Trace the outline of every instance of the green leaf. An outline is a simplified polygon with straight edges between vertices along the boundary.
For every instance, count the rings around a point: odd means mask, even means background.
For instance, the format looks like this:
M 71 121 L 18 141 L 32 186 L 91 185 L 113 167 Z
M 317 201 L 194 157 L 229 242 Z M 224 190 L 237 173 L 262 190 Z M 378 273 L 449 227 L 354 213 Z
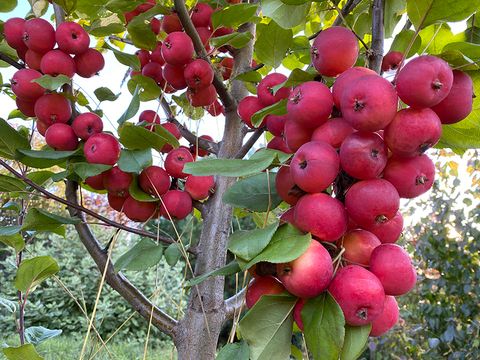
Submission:
M 258 6 L 259 5 L 253 4 L 236 4 L 238 5 L 233 5 L 222 8 L 212 14 L 212 20 L 213 28 L 215 29 L 222 26 L 227 27 L 234 28 L 240 25 L 248 22 L 255 16 Z
M 147 129 L 142 126 L 137 126 L 130 123 L 125 123 L 119 130 L 119 138 L 121 143 L 126 147 L 133 150 L 143 150 L 153 148 L 160 151 L 167 142 L 166 139 L 161 136 L 156 132 L 153 132 Z
M 115 95 L 109 88 L 105 87 L 100 87 L 95 90 L 94 93 L 97 98 L 100 102 L 107 101 L 113 101 L 117 100 L 120 95 L 120 93 Z
M 24 191 L 26 188 L 26 184 L 22 181 L 16 178 L 9 176 L 0 174 L 0 192 L 5 192 Z
M 345 335 L 343 347 L 341 353 L 340 360 L 355 360 L 359 358 L 367 345 L 368 338 L 371 330 L 371 324 L 363 326 L 355 326 L 345 325 Z
M 17 156 L 18 160 L 24 164 L 36 168 L 49 168 L 55 165 L 61 164 L 67 159 L 76 155 L 80 155 L 82 150 L 80 149 L 72 151 L 64 151 L 44 150 L 40 151 L 32 150 L 25 150 L 17 149 L 17 151 L 20 155 Z
M 109 35 L 121 33 L 125 31 L 125 25 L 115 13 L 109 16 L 97 19 L 92 22 L 90 27 L 88 30 L 89 33 L 94 36 L 99 37 L 109 36 Z
M 161 93 L 161 88 L 157 84 L 152 78 L 141 75 L 135 75 L 128 81 L 127 86 L 130 92 L 130 93 L 134 94 L 138 86 L 138 92 L 140 101 L 148 101 L 157 99 Z
M 25 337 L 26 341 L 32 344 L 37 345 L 47 340 L 60 335 L 63 330 L 55 329 L 50 330 L 42 326 L 32 326 L 25 329 Z
M 184 93 L 179 96 L 173 95 L 172 94 L 172 98 L 175 102 L 177 104 L 181 107 L 185 115 L 186 116 L 190 119 L 195 120 L 199 120 L 203 118 L 205 113 L 204 109 L 201 107 L 193 107 L 188 100 L 186 96 L 186 93 Z M 156 128 L 162 128 L 161 126 L 157 126 Z
M 114 266 L 116 271 L 128 270 L 133 271 L 143 271 L 159 263 L 163 254 L 163 246 L 155 243 L 153 240 L 145 238 L 141 240 L 125 253 L 119 257 Z
M 235 232 L 230 236 L 229 241 L 228 248 L 232 253 L 246 261 L 250 261 L 256 256 L 269 244 L 279 225 L 278 221 L 262 229 L 244 230 L 240 230 Z
M 19 149 L 30 149 L 30 145 L 28 139 L 22 135 L 7 123 L 4 119 L 0 118 L 0 156 L 10 159 L 15 159 L 15 151 Z
M 405 54 L 405 52 L 415 33 L 413 30 L 404 30 L 399 33 L 395 38 L 391 46 L 390 51 L 397 51 L 401 52 Z M 411 57 L 419 51 L 422 43 L 422 39 L 418 36 L 417 36 L 413 44 L 407 57 Z
M 278 228 L 278 229 L 272 238 L 270 242 L 263 251 L 241 268 L 244 270 L 249 268 L 255 264 L 264 261 L 272 263 L 286 263 L 294 260 L 303 254 L 309 246 L 311 242 L 311 234 L 304 234 L 299 230 L 289 224 L 285 224 Z
M 39 355 L 36 351 L 34 345 L 30 344 L 25 344 L 18 347 L 9 347 L 3 348 L 3 352 L 8 360 L 43 360 L 44 358 Z
M 120 157 L 118 161 L 118 165 L 121 170 L 125 172 L 135 173 L 139 173 L 143 169 L 151 165 L 152 163 L 152 155 L 150 149 L 138 150 L 134 150 L 122 149 Z
M 236 32 L 222 36 L 214 37 L 210 39 L 211 45 L 217 48 L 225 45 L 229 45 L 237 49 L 245 47 L 249 42 L 252 38 L 252 35 L 248 32 L 243 32 L 241 33 Z
M 82 180 L 84 180 L 89 177 L 93 176 L 98 175 L 110 169 L 111 167 L 110 165 L 96 164 L 92 164 L 84 162 L 80 162 L 76 163 L 72 163 L 70 166 L 73 172 L 79 176 Z
M 20 110 L 16 109 L 15 109 L 11 111 L 8 116 L 8 120 L 14 119 L 18 118 L 24 120 L 28 119 L 28 117 L 23 114 Z
M 249 360 L 249 348 L 246 342 L 242 340 L 242 341 L 234 343 L 228 343 L 222 347 L 217 355 L 216 360 Z
M 421 30 L 419 34 L 421 38 L 422 42 L 420 49 L 420 51 L 435 55 L 441 53 L 444 46 L 451 42 L 455 41 L 455 37 L 450 28 L 447 24 L 443 23 L 441 24 L 434 24 L 427 27 Z
M 139 71 L 140 69 L 140 62 L 137 56 L 133 54 L 130 54 L 124 53 L 112 47 L 106 43 L 103 44 L 104 48 L 111 50 L 118 61 L 122 64 L 133 69 L 134 70 Z
M 480 60 L 480 45 L 466 42 L 451 42 L 444 46 L 440 57 L 447 61 L 450 65 L 454 67 L 458 67 L 479 62 Z
M 36 79 L 32 80 L 32 82 L 36 82 L 44 88 L 48 90 L 54 91 L 55 90 L 66 84 L 69 84 L 71 80 L 72 79 L 65 75 L 52 76 L 48 75 L 44 75 Z
M 15 279 L 15 286 L 17 290 L 24 292 L 28 291 L 30 292 L 43 281 L 57 273 L 59 271 L 59 267 L 56 261 L 51 256 L 40 256 L 22 261 L 17 271 Z
M 14 248 L 17 253 L 18 253 L 23 250 L 25 246 L 25 242 L 22 236 L 21 235 L 17 233 L 18 234 L 8 235 L 6 236 L 0 235 L 0 242 L 6 245 L 7 246 Z
M 267 115 L 283 115 L 287 113 L 287 103 L 288 99 L 283 99 L 269 106 L 265 107 L 253 114 L 251 119 L 252 123 L 255 127 L 258 127 L 262 122 Z
M 0 306 L 5 307 L 8 311 L 12 313 L 16 313 L 16 305 L 17 303 L 13 301 L 0 297 Z
M 241 73 L 234 78 L 237 80 L 239 80 L 254 83 L 259 83 L 262 79 L 262 77 L 260 73 L 252 70 L 247 72 Z
M 0 3 L 0 12 L 5 13 L 7 13 L 15 9 L 17 5 L 17 0 L 2 0 Z
M 138 181 L 138 177 L 136 174 L 129 187 L 129 195 L 135 199 L 135 200 L 145 202 L 155 202 L 159 201 L 159 199 L 149 194 L 144 192 L 139 186 Z
M 248 343 L 250 350 L 250 359 L 255 360 L 288 359 L 290 354 L 290 350 L 293 321 L 293 317 L 292 313 L 296 302 L 296 298 L 289 295 L 264 295 L 260 299 L 247 313 L 239 323 L 239 330 L 243 339 Z
M 11 236 L 17 234 L 21 231 L 22 227 L 23 226 L 17 225 L 10 225 L 8 226 L 0 226 L 0 236 Z
M 387 38 L 391 37 L 396 26 L 400 20 L 405 10 L 406 4 L 406 0 L 385 0 L 384 11 L 384 15 L 385 37 Z
M 280 88 L 285 87 L 293 87 L 301 84 L 305 82 L 314 80 L 315 78 L 318 74 L 317 73 L 309 72 L 299 69 L 294 69 L 290 74 L 287 80 L 280 84 L 273 87 L 272 86 L 272 90 L 275 94 Z
M 3 204 L 4 205 L 0 207 L 1 210 L 11 211 L 15 211 L 16 213 L 20 213 L 22 209 L 19 203 L 11 200 Z
M 117 121 L 118 124 L 121 125 L 125 123 L 128 120 L 135 116 L 138 111 L 140 107 L 139 87 L 137 87 L 134 92 L 131 101 L 129 105 L 125 111 L 120 117 Z
M 417 29 L 421 26 L 425 27 L 434 23 L 443 22 L 454 22 L 466 19 L 476 11 L 477 11 L 480 6 L 480 0 L 407 0 L 407 14 L 410 20 Z M 421 25 L 422 19 L 424 19 L 423 23 Z
M 268 17 L 274 20 L 277 24 L 286 29 L 290 29 L 295 27 L 305 22 L 305 20 L 310 9 L 310 2 L 306 3 L 302 5 L 291 5 L 285 4 L 280 0 L 261 0 L 261 6 L 263 15 Z
M 231 275 L 237 273 L 241 271 L 240 267 L 236 260 L 231 261 L 231 262 L 220 268 L 201 275 L 191 279 L 186 282 L 186 287 L 191 287 L 199 284 L 204 281 L 208 278 L 214 276 L 226 276 Z
M 255 175 L 240 180 L 231 186 L 225 193 L 223 197 L 223 201 L 236 207 L 248 209 L 254 211 L 262 212 L 275 209 L 282 201 L 282 200 L 276 191 L 275 182 L 276 173 L 272 173 L 262 173 Z
M 127 27 L 127 30 L 131 38 L 134 45 L 138 48 L 149 50 L 154 50 L 157 45 L 157 39 L 151 28 L 149 21 L 152 17 L 158 14 L 165 14 L 170 13 L 170 9 L 162 5 L 156 5 L 147 11 L 136 16 L 131 20 Z
M 113 12 L 123 13 L 126 12 L 134 10 L 137 6 L 143 3 L 143 1 L 141 0 L 104 0 L 106 3 L 105 8 Z
M 33 230 L 39 232 L 53 232 L 58 234 L 64 236 L 65 232 L 63 225 L 66 224 L 76 224 L 80 222 L 80 219 L 76 218 L 69 218 L 50 213 L 42 209 L 34 208 L 30 208 L 25 218 L 22 226 L 22 230 Z
M 293 30 L 281 28 L 273 19 L 269 24 L 261 26 L 257 26 L 257 33 L 258 31 L 257 39 L 254 46 L 255 53 L 259 61 L 267 65 L 277 68 L 281 63 L 293 40 Z
M 177 244 L 175 243 L 171 243 L 166 249 L 164 253 L 165 259 L 168 265 L 172 267 L 177 263 L 181 256 L 181 253 L 179 248 Z
M 325 292 L 317 297 L 307 301 L 302 310 L 301 316 L 304 326 L 304 331 L 307 347 L 315 359 L 338 359 L 341 353 L 344 342 L 345 330 L 345 322 L 342 310 L 331 295 Z

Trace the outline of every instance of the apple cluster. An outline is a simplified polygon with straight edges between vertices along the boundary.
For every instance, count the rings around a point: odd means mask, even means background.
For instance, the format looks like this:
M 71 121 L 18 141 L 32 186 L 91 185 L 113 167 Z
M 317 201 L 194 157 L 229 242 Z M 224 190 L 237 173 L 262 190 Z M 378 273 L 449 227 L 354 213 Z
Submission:
M 158 41 L 156 48 L 151 52 L 145 49 L 140 49 L 136 53 L 141 66 L 141 71 L 131 71 L 131 76 L 142 75 L 153 79 L 165 93 L 173 93 L 177 91 L 186 89 L 186 96 L 190 104 L 195 107 L 204 107 L 213 117 L 224 113 L 224 108 L 217 99 L 217 92 L 212 83 L 214 78 L 214 70 L 206 59 L 194 58 L 195 51 L 192 40 L 185 32 L 177 14 L 173 12 L 164 16 L 160 19 L 152 18 L 150 23 L 153 31 L 158 34 L 161 30 L 167 34 L 166 38 L 162 41 Z M 212 37 L 222 36 L 232 33 L 234 29 L 222 27 L 214 29 L 212 23 L 212 14 L 220 8 L 214 9 L 207 3 L 198 3 L 191 9 L 191 20 L 209 56 L 217 60 L 215 56 L 220 52 L 229 52 L 232 48 L 225 46 L 215 49 L 210 46 L 209 41 Z M 223 57 L 216 65 L 222 73 L 224 80 L 228 80 L 233 68 L 233 57 Z M 127 23 L 141 13 L 153 7 L 155 1 L 148 1 L 125 15 Z
M 451 69 L 444 60 L 433 56 L 418 56 L 402 67 L 403 53 L 389 53 L 384 57 L 383 70 L 398 69 L 394 84 L 366 67 L 354 67 L 359 51 L 357 39 L 351 31 L 342 27 L 331 27 L 321 32 L 312 44 L 311 51 L 313 65 L 322 77 L 333 77 L 332 89 L 319 81 L 308 81 L 291 89 L 283 87 L 274 92 L 274 87 L 283 84 L 287 79 L 283 74 L 269 74 L 257 86 L 257 96 L 247 96 L 239 103 L 238 114 L 246 124 L 252 128 L 251 116 L 258 111 L 283 99 L 287 99 L 287 115 L 268 115 L 263 124 L 274 136 L 267 147 L 293 154 L 290 162 L 279 169 L 276 178 L 276 190 L 280 197 L 291 206 L 279 219 L 311 234 L 314 239 L 304 254 L 290 263 L 279 264 L 267 271 L 252 268 L 254 278 L 247 289 L 246 302 L 249 308 L 264 294 L 275 294 L 286 290 L 299 298 L 293 315 L 299 328 L 303 329 L 301 310 L 306 300 L 327 291 L 333 296 L 343 311 L 347 324 L 354 326 L 372 324 L 371 336 L 382 335 L 397 323 L 399 312 L 395 297 L 404 295 L 415 286 L 416 271 L 407 252 L 395 243 L 402 233 L 403 219 L 399 211 L 400 199 L 417 197 L 430 189 L 434 181 L 435 165 L 425 152 L 439 141 L 443 124 L 452 124 L 464 119 L 472 110 L 473 82 L 466 73 Z

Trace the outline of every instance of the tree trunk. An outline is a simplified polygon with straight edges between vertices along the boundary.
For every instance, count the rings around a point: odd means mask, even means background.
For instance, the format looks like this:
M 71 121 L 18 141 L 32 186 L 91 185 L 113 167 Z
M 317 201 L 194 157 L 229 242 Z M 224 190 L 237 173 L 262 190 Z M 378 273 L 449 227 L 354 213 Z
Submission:
M 185 316 L 178 324 L 175 335 L 175 343 L 178 353 L 178 360 L 210 360 L 215 358 L 217 344 L 220 332 L 226 316 L 226 311 L 224 299 L 224 277 L 217 276 L 208 279 L 196 287 L 192 287 L 187 310 Z M 215 193 L 209 200 L 206 207 L 202 231 L 200 236 L 199 249 L 195 270 L 195 277 L 224 266 L 226 261 L 227 245 L 232 219 L 232 207 L 222 202 L 223 195 L 228 188 L 235 182 L 235 178 L 217 176 L 216 181 L 216 188 Z M 217 158 L 234 158 L 242 146 L 243 136 L 242 132 L 243 124 L 237 114 L 235 108 L 226 109 L 226 120 L 225 129 Z M 252 57 L 253 41 L 235 54 L 235 73 L 242 72 L 249 68 Z M 232 94 L 237 102 L 248 94 L 242 82 L 234 80 L 232 86 Z M 248 24 L 240 30 L 254 33 L 254 25 Z

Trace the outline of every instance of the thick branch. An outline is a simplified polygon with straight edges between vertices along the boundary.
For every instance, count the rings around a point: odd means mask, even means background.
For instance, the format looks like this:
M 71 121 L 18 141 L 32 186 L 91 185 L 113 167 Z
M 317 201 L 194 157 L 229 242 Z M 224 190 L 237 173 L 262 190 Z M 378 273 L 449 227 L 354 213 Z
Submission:
M 381 69 L 381 65 L 383 56 L 384 46 L 384 0 L 373 0 L 372 21 L 372 38 L 371 47 L 368 53 L 368 58 L 369 68 L 380 74 Z
M 176 242 L 172 239 L 158 236 L 155 234 L 147 231 L 126 226 L 109 219 L 89 209 L 82 206 L 77 203 L 73 203 L 67 199 L 64 199 L 48 191 L 14 169 L 4 161 L 0 159 L 0 164 L 15 176 L 36 190 L 43 194 L 48 198 L 68 206 L 93 217 L 109 225 L 119 229 L 145 237 L 151 238 L 169 244 Z M 196 248 L 191 248 L 187 250 L 193 254 L 196 254 Z
M 17 62 L 4 53 L 0 52 L 0 60 L 1 60 L 18 69 L 21 69 L 25 66 Z
M 257 141 L 263 133 L 265 130 L 265 128 L 259 128 L 255 130 L 251 136 L 247 141 L 242 147 L 236 155 L 235 158 L 240 159 L 244 157 Z
M 171 317 L 156 306 L 148 299 L 120 272 L 116 273 L 111 262 L 107 263 L 107 254 L 102 248 L 100 244 L 92 233 L 88 225 L 82 222 L 74 225 L 83 244 L 95 262 L 100 272 L 103 273 L 106 265 L 108 266 L 105 278 L 107 283 L 116 291 L 142 316 L 148 321 L 151 319 L 153 325 L 163 332 L 173 337 L 177 321 Z M 68 181 L 66 185 L 66 196 L 70 204 L 75 206 L 68 206 L 68 211 L 72 217 L 78 217 L 84 219 L 84 215 L 76 208 L 78 204 L 77 189 L 78 185 L 72 181 Z
M 346 16 L 362 1 L 360 0 L 348 0 L 341 10 L 341 11 L 335 20 L 332 26 L 340 26 Z
M 244 302 L 245 296 L 246 288 L 243 288 L 243 289 L 233 296 L 228 299 L 225 300 L 226 312 L 225 317 L 226 315 L 226 319 L 230 319 L 234 317 L 234 315 L 238 314 L 238 312 L 241 308 Z
M 198 137 L 190 131 L 187 127 L 182 124 L 175 118 L 173 113 L 166 99 L 162 96 L 160 101 L 162 108 L 167 116 L 167 121 L 168 121 L 176 125 L 179 129 L 182 136 L 191 144 L 209 152 L 217 155 L 219 146 L 216 142 L 207 140 L 202 138 Z
M 174 0 L 175 9 L 187 35 L 189 35 L 193 42 L 195 50 L 198 56 L 211 64 L 210 59 L 207 53 L 199 35 L 192 22 L 184 0 Z M 232 95 L 226 87 L 218 73 L 215 71 L 213 83 L 226 111 L 228 111 L 236 108 L 236 102 Z

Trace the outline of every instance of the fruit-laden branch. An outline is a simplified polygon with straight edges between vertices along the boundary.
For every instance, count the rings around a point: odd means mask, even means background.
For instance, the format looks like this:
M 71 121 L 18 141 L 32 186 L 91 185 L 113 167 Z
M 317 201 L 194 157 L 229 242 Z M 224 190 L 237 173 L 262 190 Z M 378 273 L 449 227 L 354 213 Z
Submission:
M 13 59 L 9 57 L 9 56 L 2 52 L 0 52 L 0 60 L 1 60 L 18 69 L 20 69 L 24 68 L 24 65 L 17 62 Z
M 251 136 L 242 147 L 236 155 L 235 158 L 240 159 L 242 159 L 248 152 L 253 146 L 264 132 L 266 128 L 259 128 L 255 130 Z
M 368 53 L 368 62 L 369 68 L 380 74 L 384 47 L 384 0 L 373 0 L 372 19 L 372 38 L 371 47 Z
M 162 237 L 147 231 L 126 226 L 111 220 L 89 209 L 84 207 L 77 203 L 73 203 L 67 199 L 64 199 L 48 191 L 17 171 L 4 161 L 0 159 L 0 164 L 11 173 L 31 187 L 44 195 L 48 198 L 68 206 L 97 219 L 110 226 L 135 234 L 163 242 L 169 244 L 176 243 L 173 239 Z M 189 248 L 188 251 L 193 254 L 196 254 L 196 248 Z
M 338 26 L 342 24 L 344 18 L 363 0 L 348 0 L 341 10 L 340 14 L 337 17 L 333 23 L 332 26 Z
M 83 244 L 95 262 L 100 272 L 103 273 L 106 265 L 108 266 L 105 277 L 106 282 L 116 291 L 142 316 L 160 330 L 173 338 L 175 335 L 175 329 L 177 321 L 164 312 L 155 305 L 147 298 L 120 272 L 116 273 L 111 262 L 107 263 L 107 253 L 102 247 L 90 230 L 88 225 L 83 222 L 74 225 Z M 78 217 L 84 220 L 84 215 L 76 207 L 78 204 L 77 190 L 78 184 L 72 181 L 67 181 L 66 188 L 66 196 L 69 202 L 68 211 L 72 217 Z
M 244 288 L 236 294 L 226 300 L 225 301 L 226 311 L 225 316 L 225 320 L 230 319 L 237 315 L 243 305 L 245 297 L 246 288 Z
M 186 32 L 192 40 L 194 45 L 195 50 L 198 56 L 211 64 L 210 58 L 207 53 L 205 48 L 197 31 L 191 20 L 190 15 L 186 6 L 184 0 L 174 0 L 174 6 L 180 20 Z M 232 95 L 224 84 L 222 79 L 214 69 L 214 75 L 213 84 L 225 108 L 226 112 L 236 110 L 236 102 Z
M 197 146 L 202 149 L 207 151 L 210 153 L 217 154 L 219 146 L 217 142 L 207 140 L 203 138 L 198 137 L 194 134 L 185 126 L 178 121 L 175 117 L 171 109 L 169 104 L 163 95 L 160 100 L 161 106 L 167 116 L 167 121 L 175 124 L 180 131 L 181 135 L 192 145 Z

